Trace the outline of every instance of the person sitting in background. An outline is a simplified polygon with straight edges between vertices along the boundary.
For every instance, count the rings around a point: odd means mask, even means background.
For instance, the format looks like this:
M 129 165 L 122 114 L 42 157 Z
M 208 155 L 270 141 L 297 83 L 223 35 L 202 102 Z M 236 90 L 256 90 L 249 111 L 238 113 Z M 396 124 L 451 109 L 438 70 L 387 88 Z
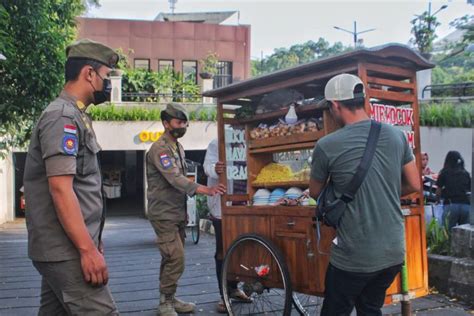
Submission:
M 443 215 L 443 223 L 447 224 L 450 231 L 453 226 L 469 223 L 470 195 L 470 191 L 471 177 L 464 167 L 464 160 L 458 151 L 449 151 L 446 156 L 443 168 L 440 172 L 437 182 L 437 196 L 444 200 Z
M 428 167 L 429 157 L 427 153 L 426 152 L 422 152 L 421 154 L 422 162 L 422 176 L 431 175 L 435 173 Z

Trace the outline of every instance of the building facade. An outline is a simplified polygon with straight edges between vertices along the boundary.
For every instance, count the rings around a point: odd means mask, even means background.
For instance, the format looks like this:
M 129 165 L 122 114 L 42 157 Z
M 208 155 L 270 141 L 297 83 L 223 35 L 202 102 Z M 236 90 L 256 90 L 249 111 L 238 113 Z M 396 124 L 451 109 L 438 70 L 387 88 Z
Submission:
M 215 77 L 215 88 L 246 79 L 250 77 L 250 25 L 222 25 L 217 23 L 224 20 L 228 14 L 220 19 L 209 19 L 197 14 L 187 14 L 186 18 L 174 20 L 158 15 L 162 21 L 157 20 L 151 21 L 92 18 L 78 17 L 78 38 L 87 38 L 101 42 L 115 49 L 120 49 L 129 56 L 130 65 L 136 68 L 141 68 L 156 71 L 169 67 L 189 78 L 195 79 L 197 83 L 201 82 L 199 75 L 202 67 L 199 61 L 203 59 L 210 53 L 217 53 L 219 61 L 218 73 Z

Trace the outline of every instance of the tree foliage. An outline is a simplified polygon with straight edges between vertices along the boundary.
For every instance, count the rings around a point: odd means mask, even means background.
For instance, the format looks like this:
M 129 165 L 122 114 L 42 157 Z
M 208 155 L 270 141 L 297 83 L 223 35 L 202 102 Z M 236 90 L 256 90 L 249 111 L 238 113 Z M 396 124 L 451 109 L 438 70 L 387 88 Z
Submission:
M 347 51 L 351 50 L 354 48 L 344 46 L 341 42 L 337 42 L 332 45 L 323 38 L 319 38 L 317 42 L 309 40 L 306 43 L 293 45 L 289 48 L 279 48 L 275 49 L 273 54 L 259 61 L 255 60 L 252 60 L 252 76 L 268 73 L 313 61 L 317 59 L 332 56 Z
M 411 21 L 412 27 L 411 31 L 413 38 L 409 41 L 415 45 L 420 53 L 431 53 L 434 40 L 437 38 L 436 29 L 440 24 L 435 16 L 431 15 L 429 12 L 425 11 L 420 15 L 415 18 Z
M 4 155 L 13 147 L 21 147 L 29 139 L 32 128 L 39 115 L 49 102 L 57 96 L 64 82 L 65 47 L 75 38 L 76 26 L 75 18 L 85 10 L 84 2 L 80 0 L 0 0 L 0 51 L 7 59 L 0 62 L 0 154 Z M 88 1 L 89 3 L 98 1 Z
M 432 71 L 432 84 L 444 84 L 466 82 L 474 82 L 474 53 L 465 51 L 465 48 L 470 44 L 474 44 L 474 15 L 466 15 L 451 22 L 450 25 L 457 28 L 456 29 L 464 31 L 464 35 L 459 42 L 448 45 L 444 42 L 444 51 L 441 52 L 433 56 L 433 60 L 438 66 Z

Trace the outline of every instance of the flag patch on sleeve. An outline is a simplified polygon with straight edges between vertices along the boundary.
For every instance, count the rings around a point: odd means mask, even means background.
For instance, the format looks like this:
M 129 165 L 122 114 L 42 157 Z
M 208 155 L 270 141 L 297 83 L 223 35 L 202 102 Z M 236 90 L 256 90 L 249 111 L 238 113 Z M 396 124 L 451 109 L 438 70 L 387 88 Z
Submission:
M 73 134 L 75 135 L 77 134 L 77 130 L 76 126 L 72 125 L 64 125 L 64 132 L 69 134 Z
M 171 167 L 172 165 L 172 163 L 170 157 L 166 154 L 161 154 L 160 157 L 160 162 L 164 169 L 167 169 Z
M 68 155 L 76 155 L 77 153 L 77 139 L 76 135 L 67 133 L 64 134 L 62 145 L 64 153 Z

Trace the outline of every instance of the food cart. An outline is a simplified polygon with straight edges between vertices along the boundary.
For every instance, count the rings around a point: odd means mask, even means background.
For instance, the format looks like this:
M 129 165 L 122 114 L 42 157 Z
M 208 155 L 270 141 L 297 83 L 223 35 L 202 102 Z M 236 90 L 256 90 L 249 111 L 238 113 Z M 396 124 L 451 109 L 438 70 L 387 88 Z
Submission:
M 366 87 L 365 109 L 373 119 L 394 125 L 404 131 L 414 152 L 421 177 L 420 140 L 416 72 L 435 66 L 405 45 L 390 44 L 370 49 L 361 49 L 240 82 L 221 88 L 205 92 L 204 96 L 217 98 L 219 151 L 220 161 L 226 161 L 227 173 L 220 176 L 221 183 L 227 183 L 227 192 L 222 198 L 223 241 L 226 252 L 223 268 L 224 299 L 230 314 L 266 314 L 289 315 L 293 306 L 301 313 L 314 315 L 319 307 L 324 290 L 324 278 L 328 262 L 331 242 L 335 236 L 335 231 L 316 222 L 313 201 L 301 199 L 301 194 L 309 185 L 309 171 L 311 152 L 319 138 L 339 128 L 326 108 L 317 102 L 323 98 L 325 85 L 330 78 L 341 73 L 350 73 L 360 76 Z M 423 191 L 400 199 L 405 218 L 408 279 L 408 292 L 402 293 L 402 282 L 399 275 L 387 291 L 386 304 L 428 294 L 427 260 L 423 200 Z M 245 302 L 232 300 L 229 289 L 236 286 L 246 292 L 253 300 Z

